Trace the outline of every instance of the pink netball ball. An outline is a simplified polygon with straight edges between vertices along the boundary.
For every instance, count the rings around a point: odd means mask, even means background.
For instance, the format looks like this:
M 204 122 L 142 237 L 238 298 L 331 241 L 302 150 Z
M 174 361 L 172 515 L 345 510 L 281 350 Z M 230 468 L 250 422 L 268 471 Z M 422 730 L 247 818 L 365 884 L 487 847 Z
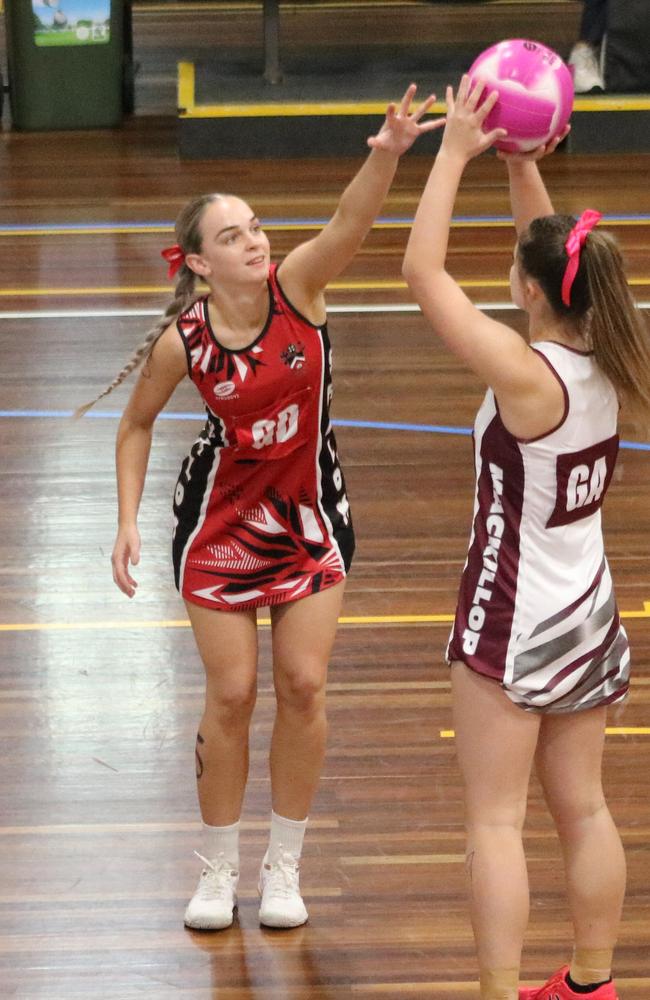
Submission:
M 570 118 L 573 102 L 573 79 L 570 71 L 557 53 L 538 42 L 520 39 L 502 41 L 481 53 L 469 69 L 469 75 L 473 83 L 480 81 L 486 84 L 483 100 L 494 90 L 498 91 L 499 97 L 483 126 L 486 132 L 498 127 L 506 129 L 509 136 L 496 142 L 496 147 L 507 152 L 525 152 L 547 143 L 562 131 Z

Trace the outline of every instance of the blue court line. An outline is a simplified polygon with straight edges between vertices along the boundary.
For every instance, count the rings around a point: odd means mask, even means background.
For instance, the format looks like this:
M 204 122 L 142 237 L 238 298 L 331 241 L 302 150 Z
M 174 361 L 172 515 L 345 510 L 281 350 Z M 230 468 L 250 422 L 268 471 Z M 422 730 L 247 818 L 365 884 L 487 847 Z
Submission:
M 50 231 L 63 232 L 113 231 L 117 229 L 128 229 L 145 232 L 174 230 L 174 220 L 162 220 L 148 222 L 121 220 L 116 220 L 111 222 L 94 222 L 23 224 L 12 223 L 0 225 L 0 233 L 21 232 L 25 233 L 36 232 L 41 233 Z M 286 226 L 324 226 L 331 217 L 319 217 L 269 218 L 262 219 L 263 224 Z M 512 217 L 508 215 L 464 216 L 453 216 L 452 223 L 473 224 L 500 224 L 512 222 Z M 650 213 L 621 213 L 619 214 L 605 214 L 604 222 L 650 222 Z M 388 216 L 375 219 L 375 225 L 410 225 L 413 221 L 413 216 L 405 217 Z
M 404 423 L 338 419 L 334 419 L 332 422 L 333 426 L 342 427 L 407 431 L 430 433 L 434 433 L 464 435 L 471 435 L 472 428 L 439 425 L 417 424 Z
M 333 419 L 332 424 L 336 427 L 343 427 L 380 430 L 390 430 L 470 436 L 473 428 L 448 425 L 421 424 L 343 419 Z M 72 418 L 74 410 L 0 410 L 0 418 Z M 188 412 L 163 412 L 158 415 L 158 420 L 205 421 L 205 414 Z M 123 411 L 113 410 L 89 410 L 82 419 L 119 419 Z M 622 440 L 619 447 L 631 450 L 650 451 L 650 443 L 636 442 Z

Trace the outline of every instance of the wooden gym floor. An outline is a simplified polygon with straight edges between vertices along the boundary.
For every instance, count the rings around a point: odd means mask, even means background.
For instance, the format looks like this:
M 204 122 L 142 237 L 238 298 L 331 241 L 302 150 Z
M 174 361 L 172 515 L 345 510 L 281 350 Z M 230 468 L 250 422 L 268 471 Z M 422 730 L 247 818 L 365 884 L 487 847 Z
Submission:
M 330 673 L 330 751 L 306 844 L 302 879 L 311 922 L 286 934 L 259 929 L 254 887 L 270 809 L 266 756 L 273 713 L 268 627 L 261 622 L 260 694 L 252 731 L 252 765 L 244 815 L 241 905 L 235 927 L 215 935 L 188 932 L 182 925 L 183 908 L 197 876 L 198 817 L 193 780 L 194 735 L 201 708 L 202 672 L 182 605 L 173 588 L 169 554 L 171 495 L 180 461 L 200 428 L 200 407 L 190 384 L 179 387 L 157 429 L 141 517 L 143 548 L 138 598 L 130 604 L 112 585 L 109 562 L 115 523 L 113 447 L 117 415 L 129 394 L 124 387 L 79 424 L 68 413 L 110 381 L 137 342 L 170 295 L 159 250 L 171 242 L 170 223 L 187 197 L 210 189 L 233 190 L 251 202 L 267 224 L 276 258 L 315 229 L 360 161 L 178 162 L 171 121 L 144 117 L 113 133 L 2 134 L 0 227 L 3 255 L 0 320 L 2 494 L 0 498 L 1 578 L 0 769 L 1 995 L 24 1000 L 258 998 L 476 998 L 476 970 L 465 899 L 461 797 L 450 728 L 449 679 L 442 655 L 470 526 L 472 491 L 469 428 L 483 388 L 433 340 L 401 285 L 400 262 L 410 220 L 429 165 L 424 157 L 405 159 L 379 225 L 350 269 L 330 292 L 336 388 L 333 410 L 359 540 Z M 634 678 L 628 703 L 611 713 L 606 760 L 607 790 L 628 851 L 629 887 L 616 967 L 622 1000 L 646 1000 L 650 995 L 649 919 L 650 835 L 650 584 L 648 580 L 650 452 L 626 442 L 605 511 L 609 556 L 633 650 Z M 545 170 L 558 209 L 599 208 L 609 216 L 626 253 L 640 303 L 650 301 L 648 157 L 572 157 L 558 153 Z M 503 165 L 488 156 L 467 169 L 452 239 L 452 270 L 493 313 L 520 326 L 521 316 L 508 310 L 507 274 L 513 239 Z M 537 982 L 567 958 L 570 937 L 558 844 L 534 782 L 526 830 L 533 908 L 521 975 Z

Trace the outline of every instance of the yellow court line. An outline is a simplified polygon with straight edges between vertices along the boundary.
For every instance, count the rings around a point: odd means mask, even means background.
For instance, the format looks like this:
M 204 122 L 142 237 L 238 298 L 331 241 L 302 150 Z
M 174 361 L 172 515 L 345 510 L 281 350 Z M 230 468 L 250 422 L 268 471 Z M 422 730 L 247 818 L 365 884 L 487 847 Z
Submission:
M 155 294 L 171 294 L 172 285 L 158 285 L 156 286 L 121 286 L 62 288 L 28 288 L 0 289 L 0 297 L 8 298 L 62 296 L 70 297 L 75 296 Z M 330 291 L 356 291 L 407 290 L 407 285 L 404 281 L 390 280 L 352 280 L 331 282 L 327 287 Z M 463 288 L 509 288 L 509 281 L 504 279 L 463 279 L 456 283 Z M 631 286 L 644 287 L 650 284 L 650 276 L 645 278 L 629 278 L 628 282 Z
M 102 629 L 111 630 L 153 628 L 190 628 L 190 620 L 182 619 L 180 620 L 129 620 L 77 622 L 29 623 L 10 623 L 0 624 L 0 631 L 68 631 Z M 402 615 L 342 616 L 338 619 L 339 625 L 385 625 L 408 624 L 430 624 L 451 623 L 454 619 L 454 614 L 431 614 L 427 615 L 404 614 Z M 650 618 L 650 601 L 644 601 L 643 610 L 621 611 L 620 618 Z M 270 626 L 271 618 L 258 618 L 258 625 Z
M 627 111 L 650 111 L 650 99 L 646 97 L 620 96 L 607 96 L 595 98 L 578 98 L 574 100 L 573 110 L 582 112 Z
M 179 115 L 180 119 L 225 118 L 262 118 L 320 116 L 384 116 L 387 102 L 370 101 L 366 102 L 343 101 L 254 103 L 210 104 L 197 104 L 195 98 L 195 63 L 181 60 L 178 64 L 177 87 Z M 631 95 L 575 98 L 573 110 L 577 112 L 630 111 L 650 111 L 650 98 Z M 445 114 L 447 105 L 439 100 L 429 108 L 429 114 Z
M 605 731 L 607 735 L 650 735 L 650 727 L 606 727 Z M 455 730 L 440 730 L 439 734 L 442 739 L 453 739 L 455 736 Z
M 410 982 L 406 982 L 400 979 L 398 992 L 394 981 L 384 982 L 352 982 L 349 988 L 351 997 L 367 994 L 375 998 L 380 994 L 384 994 L 395 997 L 397 991 L 401 997 L 405 993 L 413 994 L 416 1000 L 423 1000 L 431 995 L 432 1000 L 443 996 L 449 998 L 458 995 L 460 1000 L 476 997 L 476 986 L 475 981 L 427 981 L 421 980 Z M 623 978 L 617 974 L 616 981 L 621 989 L 629 988 L 639 990 L 639 995 L 643 994 L 650 995 L 648 988 L 650 978 Z M 528 981 L 524 981 L 521 985 L 533 985 Z M 506 0 L 495 0 L 495 2 L 506 2 Z
M 32 623 L 0 624 L 0 631 L 70 631 L 104 629 L 108 630 L 158 628 L 190 628 L 190 621 L 185 620 L 140 620 L 128 621 L 122 620 L 110 621 Z M 343 616 L 339 618 L 339 624 L 343 625 L 427 624 L 452 622 L 454 618 L 453 614 L 441 614 L 439 615 L 404 615 L 382 616 Z M 258 618 L 258 625 L 271 626 L 271 618 Z
M 187 101 L 188 82 L 179 75 L 179 118 L 183 120 L 213 118 L 269 118 L 374 116 L 383 118 L 386 113 L 386 103 L 366 102 L 322 102 L 300 103 L 195 105 Z M 443 114 L 446 110 L 446 105 L 436 101 L 429 109 L 429 114 Z
M 178 78 L 177 97 L 179 110 L 190 108 L 194 105 L 195 84 L 195 68 L 193 63 L 181 62 L 178 66 Z
M 0 228 L 0 238 L 8 239 L 15 237 L 55 237 L 96 236 L 170 234 L 174 232 L 173 224 L 154 224 L 101 226 L 89 225 L 72 229 L 51 227 L 43 228 Z M 512 219 L 460 219 L 451 221 L 451 229 L 471 229 L 513 228 L 514 224 Z M 263 229 L 268 232 L 295 232 L 320 230 L 325 226 L 324 222 L 310 221 L 272 222 L 263 222 Z M 650 218 L 616 218 L 606 220 L 607 227 L 650 226 Z M 412 220 L 375 222 L 371 228 L 376 230 L 404 230 L 412 228 Z
M 105 226 L 88 224 L 87 226 L 57 228 L 53 227 L 41 228 L 0 228 L 0 238 L 22 237 L 71 236 L 85 236 L 89 235 L 98 236 L 106 235 L 110 236 L 130 234 L 170 234 L 174 232 L 173 224 L 164 225 L 160 224 L 123 225 Z M 269 229 L 273 227 L 272 223 L 264 228 Z
M 511 228 L 515 225 L 512 219 L 458 219 L 451 222 L 451 229 L 458 229 L 475 228 L 479 229 L 490 228 Z M 608 227 L 623 226 L 650 226 L 650 218 L 617 218 L 615 219 L 606 219 L 604 224 Z M 409 229 L 413 226 L 411 221 L 389 221 L 373 223 L 372 229 Z M 307 229 L 314 228 L 313 224 L 302 223 L 298 224 L 275 224 L 277 230 L 294 228 L 298 229 L 303 228 Z M 266 231 L 275 228 L 273 224 L 268 225 L 263 222 L 263 227 Z
M 110 287 L 86 287 L 72 288 L 0 289 L 0 297 L 53 296 L 107 295 L 156 294 L 166 293 L 170 295 L 174 286 L 170 285 L 150 286 Z
M 386 112 L 386 102 L 321 102 L 258 104 L 193 104 L 193 84 L 188 78 L 188 73 L 179 73 L 178 92 L 179 118 L 183 119 L 268 118 L 375 116 L 383 117 Z M 625 112 L 636 113 L 650 111 L 650 98 L 613 98 L 594 99 L 577 99 L 574 103 L 574 112 L 582 113 Z M 428 110 L 431 115 L 446 113 L 446 104 L 437 101 Z
M 383 117 L 386 111 L 386 102 L 325 101 L 321 102 L 255 104 L 194 104 L 194 68 L 192 64 L 186 64 L 189 68 L 182 71 L 179 63 L 178 92 L 179 117 L 183 119 L 268 118 L 376 116 Z M 574 112 L 585 113 L 619 112 L 650 112 L 650 98 L 611 98 L 598 99 L 577 99 L 574 103 Z M 433 115 L 446 113 L 446 104 L 438 101 L 431 105 L 428 113 Z
M 381 280 L 368 281 L 360 280 L 342 282 L 332 282 L 327 287 L 332 290 L 377 290 L 386 289 L 395 290 L 408 288 L 407 284 L 401 281 Z M 461 288 L 510 288 L 510 283 L 508 279 L 463 279 L 456 282 Z M 632 286 L 644 286 L 648 284 L 650 278 L 628 278 L 628 284 Z

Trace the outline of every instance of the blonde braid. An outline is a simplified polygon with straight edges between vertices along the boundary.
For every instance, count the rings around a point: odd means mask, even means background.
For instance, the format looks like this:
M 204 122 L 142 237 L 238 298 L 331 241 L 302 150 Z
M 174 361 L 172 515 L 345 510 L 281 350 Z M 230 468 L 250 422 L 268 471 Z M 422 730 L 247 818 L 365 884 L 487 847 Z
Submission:
M 137 368 L 150 357 L 157 341 L 168 326 L 192 304 L 196 297 L 195 285 L 196 281 L 196 274 L 184 263 L 178 273 L 174 298 L 158 321 L 147 333 L 143 341 L 123 368 L 111 383 L 93 400 L 81 406 L 75 411 L 73 418 L 78 419 L 91 409 L 97 402 L 108 395 L 115 389 Z

